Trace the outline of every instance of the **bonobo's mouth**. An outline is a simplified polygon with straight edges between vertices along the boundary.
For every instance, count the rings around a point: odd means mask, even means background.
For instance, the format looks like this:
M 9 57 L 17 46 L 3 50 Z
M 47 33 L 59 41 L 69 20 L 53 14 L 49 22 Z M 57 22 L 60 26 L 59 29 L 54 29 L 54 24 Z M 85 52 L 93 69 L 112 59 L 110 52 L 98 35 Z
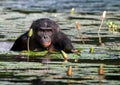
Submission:
M 44 42 L 43 44 L 43 48 L 44 47 L 46 48 L 50 46 L 51 42 Z

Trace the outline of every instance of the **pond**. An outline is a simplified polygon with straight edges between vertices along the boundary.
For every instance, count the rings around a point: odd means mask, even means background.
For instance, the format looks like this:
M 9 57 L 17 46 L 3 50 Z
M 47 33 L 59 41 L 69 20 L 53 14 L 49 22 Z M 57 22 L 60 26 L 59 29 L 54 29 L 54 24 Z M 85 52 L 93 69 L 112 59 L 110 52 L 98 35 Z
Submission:
M 1 0 L 0 3 L 0 85 L 81 85 L 79 84 L 88 85 L 120 85 L 120 28 L 120 0 L 63 0 L 25 0 Z M 81 51 L 78 53 L 68 53 L 68 62 L 64 62 L 64 59 L 61 53 L 57 52 L 52 53 L 48 56 L 44 56 L 48 51 L 38 52 L 30 52 L 29 61 L 27 61 L 28 55 L 27 51 L 17 52 L 9 51 L 9 50 L 16 39 L 17 38 L 26 31 L 28 30 L 33 20 L 40 18 L 45 17 L 55 20 L 59 25 L 62 31 L 71 39 L 73 44 L 75 48 Z M 107 14 L 102 26 L 100 33 L 100 36 L 104 45 L 98 46 L 99 41 L 98 32 L 99 27 L 101 22 L 101 18 L 103 11 L 107 11 Z M 109 20 L 117 25 L 117 31 L 111 31 L 107 24 Z M 85 43 L 83 44 L 78 32 L 75 27 L 76 22 L 80 22 L 80 32 Z M 72 69 L 72 75 L 69 76 L 67 72 L 69 67 L 73 68 Z M 104 72 L 101 76 L 99 73 L 99 69 L 100 69 L 101 64 Z M 75 8 L 75 13 L 73 14 L 70 13 L 72 8 Z

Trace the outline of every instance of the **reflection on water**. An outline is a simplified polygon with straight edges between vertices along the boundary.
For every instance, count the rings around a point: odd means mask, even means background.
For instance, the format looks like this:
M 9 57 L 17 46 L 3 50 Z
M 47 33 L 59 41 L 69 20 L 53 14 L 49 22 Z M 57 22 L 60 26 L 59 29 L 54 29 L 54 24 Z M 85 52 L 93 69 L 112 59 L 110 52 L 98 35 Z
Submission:
M 0 51 L 9 51 L 13 43 L 11 42 L 0 42 Z
M 109 11 L 119 11 L 120 6 L 119 2 L 120 4 L 120 0 L 1 0 L 0 3 L 0 7 L 7 8 L 19 9 L 21 10 L 23 9 L 37 11 L 47 11 L 54 10 L 54 12 L 69 12 L 69 11 L 72 7 L 76 8 L 77 12 L 94 12 L 98 11 L 98 12 L 106 10 Z

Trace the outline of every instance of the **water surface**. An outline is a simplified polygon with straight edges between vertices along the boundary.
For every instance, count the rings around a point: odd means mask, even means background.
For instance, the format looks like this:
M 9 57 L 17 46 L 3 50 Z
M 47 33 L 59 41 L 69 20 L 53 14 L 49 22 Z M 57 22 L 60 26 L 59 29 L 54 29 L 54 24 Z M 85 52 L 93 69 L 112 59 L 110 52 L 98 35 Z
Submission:
M 47 85 L 48 83 L 52 85 L 81 85 L 79 84 L 88 85 L 120 85 L 120 68 L 120 41 L 119 36 L 120 38 L 120 33 L 118 32 L 110 32 L 108 31 L 108 27 L 106 25 L 107 20 L 111 20 L 115 22 L 119 27 L 118 29 L 120 29 L 120 0 L 0 0 L 0 85 L 22 85 L 20 84 L 27 85 L 42 85 Z M 9 51 L 15 40 L 22 34 L 29 29 L 29 28 L 31 24 L 34 20 L 45 17 L 49 18 L 54 20 L 59 24 L 60 28 L 72 41 L 75 48 L 82 48 L 80 55 L 76 57 L 80 60 L 78 60 L 78 62 L 73 61 L 77 58 L 72 54 L 68 54 L 69 56 L 69 62 L 64 64 L 62 55 L 61 54 L 57 54 L 61 57 L 61 59 L 57 59 L 49 61 L 44 62 L 40 62 L 43 58 L 34 56 L 30 57 L 30 62 L 26 62 L 27 56 L 17 52 L 13 52 Z M 98 42 L 98 37 L 97 32 L 101 21 L 101 17 L 102 13 L 105 9 L 107 12 L 107 16 L 102 27 L 100 34 L 102 38 L 102 40 L 105 45 L 106 46 L 97 46 Z M 85 39 L 85 44 L 82 44 L 81 40 L 76 29 L 75 28 L 75 23 L 76 21 L 80 23 L 81 27 L 80 31 L 83 35 L 84 41 Z M 72 77 L 70 77 L 66 76 L 66 72 L 69 65 L 71 65 L 73 69 L 73 73 Z M 98 74 L 98 69 L 100 64 L 104 64 L 104 70 L 105 74 L 101 76 L 99 75 Z M 75 8 L 75 14 L 71 15 L 70 12 L 71 8 Z M 94 53 L 90 53 L 89 50 L 93 47 L 94 49 Z

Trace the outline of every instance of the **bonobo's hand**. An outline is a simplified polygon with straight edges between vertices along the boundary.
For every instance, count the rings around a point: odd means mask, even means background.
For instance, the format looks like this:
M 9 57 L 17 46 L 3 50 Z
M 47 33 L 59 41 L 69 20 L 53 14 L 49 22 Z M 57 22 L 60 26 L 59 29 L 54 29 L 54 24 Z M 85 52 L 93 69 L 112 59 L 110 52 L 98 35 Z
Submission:
M 71 52 L 74 53 L 80 52 L 80 51 L 76 49 L 72 49 Z

